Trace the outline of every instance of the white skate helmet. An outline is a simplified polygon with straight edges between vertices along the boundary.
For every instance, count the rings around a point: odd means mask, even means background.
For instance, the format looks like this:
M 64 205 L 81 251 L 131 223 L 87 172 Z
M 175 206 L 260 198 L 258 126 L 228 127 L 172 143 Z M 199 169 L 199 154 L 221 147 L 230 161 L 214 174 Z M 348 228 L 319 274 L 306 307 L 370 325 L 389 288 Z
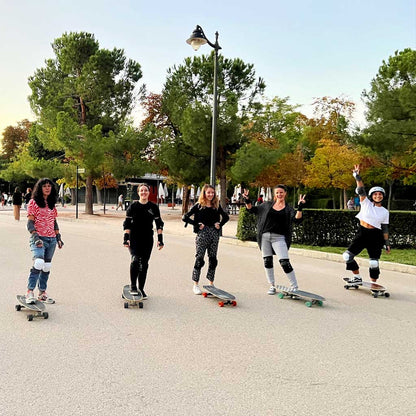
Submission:
M 374 186 L 376 187 L 372 187 L 369 191 L 369 195 L 368 196 L 371 201 L 372 201 L 372 194 L 376 192 L 381 192 L 383 195 L 383 199 L 385 198 L 386 194 L 384 188 L 378 186 Z

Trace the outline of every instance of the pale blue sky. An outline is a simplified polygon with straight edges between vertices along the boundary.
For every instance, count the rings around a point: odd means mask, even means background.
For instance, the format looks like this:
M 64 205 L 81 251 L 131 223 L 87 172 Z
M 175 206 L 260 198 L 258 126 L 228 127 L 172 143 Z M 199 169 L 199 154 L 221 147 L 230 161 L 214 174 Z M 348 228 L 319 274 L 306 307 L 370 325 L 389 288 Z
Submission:
M 301 104 L 304 113 L 311 116 L 311 104 L 316 97 L 345 95 L 358 105 L 357 120 L 363 120 L 361 98 L 362 90 L 368 89 L 382 62 L 397 50 L 416 47 L 416 0 L 410 0 L 314 0 L 283 1 L 279 0 L 236 1 L 232 0 L 195 2 L 176 0 L 143 1 L 73 0 L 0 0 L 0 135 L 6 126 L 13 125 L 25 118 L 34 119 L 26 97 L 31 93 L 26 81 L 37 68 L 44 66 L 44 60 L 53 56 L 50 43 L 65 32 L 84 31 L 94 33 L 102 48 L 124 48 L 126 56 L 140 62 L 143 72 L 142 82 L 147 85 L 148 91 L 161 92 L 168 68 L 183 61 L 186 56 L 209 53 L 212 49 L 206 45 L 196 52 L 185 42 L 197 24 L 202 26 L 208 38 L 213 41 L 217 30 L 223 55 L 228 58 L 242 58 L 245 62 L 254 64 L 257 75 L 266 79 L 266 97 L 289 96 L 292 104 Z

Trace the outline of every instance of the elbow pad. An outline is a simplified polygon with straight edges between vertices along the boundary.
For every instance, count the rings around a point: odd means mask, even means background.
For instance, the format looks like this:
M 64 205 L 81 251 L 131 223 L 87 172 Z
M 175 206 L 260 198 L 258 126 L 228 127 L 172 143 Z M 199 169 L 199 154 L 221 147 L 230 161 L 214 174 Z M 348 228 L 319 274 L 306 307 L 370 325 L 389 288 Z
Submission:
M 123 223 L 123 230 L 129 229 L 130 231 L 132 223 L 132 218 L 130 217 L 126 217 L 126 218 Z
M 388 234 L 388 224 L 381 224 L 381 229 L 384 234 Z
M 364 187 L 357 187 L 356 189 L 356 193 L 360 196 L 365 196 L 367 195 Z
M 36 231 L 35 224 L 34 220 L 28 220 L 27 224 L 27 228 L 30 234 L 31 233 L 32 235 L 32 232 Z

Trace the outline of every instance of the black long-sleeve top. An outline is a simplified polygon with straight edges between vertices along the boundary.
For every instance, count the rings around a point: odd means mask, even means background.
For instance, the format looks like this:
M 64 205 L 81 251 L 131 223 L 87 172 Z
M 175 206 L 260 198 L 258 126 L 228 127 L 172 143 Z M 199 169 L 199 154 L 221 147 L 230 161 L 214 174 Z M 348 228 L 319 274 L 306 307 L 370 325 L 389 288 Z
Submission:
M 145 204 L 140 203 L 139 201 L 134 201 L 129 207 L 126 212 L 126 218 L 123 224 L 123 230 L 130 230 L 130 239 L 140 238 L 140 234 L 149 234 L 153 233 L 153 221 L 155 222 L 157 230 L 163 230 L 164 223 L 161 218 L 159 207 L 154 203 L 149 201 Z
M 217 223 L 219 223 L 221 227 L 229 221 L 229 215 L 219 205 L 218 209 L 211 207 L 204 207 L 197 203 L 189 210 L 189 212 L 183 215 L 182 220 L 186 223 L 192 224 L 194 232 L 198 234 L 199 228 L 199 224 L 204 224 L 204 226 L 213 226 Z M 193 215 L 193 219 L 191 218 Z

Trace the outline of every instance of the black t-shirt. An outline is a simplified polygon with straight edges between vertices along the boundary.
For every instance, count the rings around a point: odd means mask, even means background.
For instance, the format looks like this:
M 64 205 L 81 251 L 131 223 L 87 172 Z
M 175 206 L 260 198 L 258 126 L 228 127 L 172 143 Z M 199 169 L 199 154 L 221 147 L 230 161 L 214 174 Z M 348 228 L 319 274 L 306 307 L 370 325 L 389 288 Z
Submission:
M 286 215 L 286 212 L 284 208 L 278 211 L 272 208 L 267 215 L 267 216 L 263 232 L 270 232 L 282 235 L 286 235 L 288 232 L 288 219 Z

